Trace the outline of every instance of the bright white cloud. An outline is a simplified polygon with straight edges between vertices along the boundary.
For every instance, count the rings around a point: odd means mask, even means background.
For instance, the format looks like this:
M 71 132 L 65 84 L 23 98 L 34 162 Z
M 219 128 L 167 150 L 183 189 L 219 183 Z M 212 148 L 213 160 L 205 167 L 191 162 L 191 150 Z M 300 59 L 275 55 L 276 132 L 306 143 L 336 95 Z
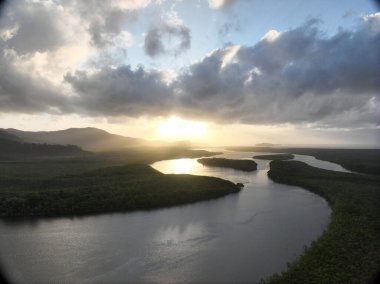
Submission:
M 238 1 L 239 0 L 208 0 L 208 1 L 210 8 L 215 9 L 219 9 L 227 7 Z
M 274 42 L 281 34 L 281 33 L 275 30 L 271 30 L 267 32 L 261 40 L 267 41 L 270 42 Z

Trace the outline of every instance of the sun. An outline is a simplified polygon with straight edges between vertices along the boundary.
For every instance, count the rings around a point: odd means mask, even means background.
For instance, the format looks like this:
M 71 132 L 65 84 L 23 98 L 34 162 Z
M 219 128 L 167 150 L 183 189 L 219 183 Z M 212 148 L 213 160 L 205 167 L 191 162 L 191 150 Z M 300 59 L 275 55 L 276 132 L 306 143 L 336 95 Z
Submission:
M 207 123 L 198 121 L 185 120 L 177 116 L 172 116 L 165 120 L 160 123 L 158 129 L 159 135 L 167 139 L 173 139 L 194 138 L 201 138 L 206 136 L 207 132 Z

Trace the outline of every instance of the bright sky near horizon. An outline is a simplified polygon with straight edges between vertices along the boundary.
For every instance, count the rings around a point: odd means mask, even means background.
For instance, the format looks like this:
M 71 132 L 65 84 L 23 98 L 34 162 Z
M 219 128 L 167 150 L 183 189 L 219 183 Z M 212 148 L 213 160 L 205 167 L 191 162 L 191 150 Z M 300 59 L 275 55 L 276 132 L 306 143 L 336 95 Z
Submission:
M 0 11 L 0 128 L 15 128 L 23 130 L 55 130 L 73 127 L 96 127 L 122 135 L 164 140 L 191 140 L 213 144 L 237 144 L 246 145 L 264 142 L 283 144 L 363 144 L 378 146 L 380 141 L 380 21 L 379 7 L 374 1 L 304 0 L 113 0 L 106 1 L 55 0 L 17 0 L 5 2 Z

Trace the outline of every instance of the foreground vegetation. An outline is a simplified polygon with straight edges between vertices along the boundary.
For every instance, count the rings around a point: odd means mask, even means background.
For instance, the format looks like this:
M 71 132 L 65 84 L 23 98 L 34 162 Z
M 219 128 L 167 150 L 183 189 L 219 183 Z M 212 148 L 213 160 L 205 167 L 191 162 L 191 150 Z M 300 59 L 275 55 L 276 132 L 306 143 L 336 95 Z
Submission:
M 295 161 L 288 162 L 282 161 L 271 161 L 270 166 L 269 177 L 276 182 L 302 187 L 322 196 L 328 201 L 332 209 L 331 222 L 322 236 L 311 244 L 297 261 L 289 266 L 288 270 L 280 275 L 276 275 L 267 280 L 267 283 L 275 284 L 282 283 L 374 283 L 376 275 L 380 269 L 380 177 L 329 171 L 312 167 L 304 163 Z
M 159 160 L 189 157 L 190 158 L 213 155 L 216 153 L 199 150 L 192 150 L 175 147 L 136 147 L 124 151 L 97 153 L 89 153 L 85 155 L 65 157 L 47 156 L 27 156 L 11 155 L 4 159 L 0 159 L 0 216 L 70 215 L 141 209 L 147 209 L 181 204 L 218 197 L 239 190 L 237 186 L 226 181 L 213 178 L 184 175 L 164 175 L 146 165 Z
M 257 163 L 251 160 L 237 160 L 221 158 L 203 158 L 201 159 L 196 160 L 203 165 L 208 166 L 215 167 L 219 167 L 230 168 L 238 170 L 247 171 L 252 171 L 257 170 Z
M 290 160 L 294 158 L 294 155 L 290 154 L 274 154 L 272 155 L 259 155 L 253 156 L 253 159 L 270 160 Z
M 103 168 L 87 172 L 81 174 L 60 176 L 46 179 L 0 179 L 0 216 L 26 216 L 69 215 L 124 211 L 164 207 L 220 197 L 233 192 L 237 192 L 241 189 L 231 182 L 217 178 L 200 176 L 184 175 L 166 175 L 159 172 L 147 165 L 129 165 Z
M 318 159 L 339 164 L 343 167 L 354 172 L 376 175 L 380 175 L 380 149 L 328 149 L 306 148 L 286 148 L 264 147 L 228 147 L 229 150 L 239 151 L 243 151 L 281 153 L 287 153 L 313 156 Z

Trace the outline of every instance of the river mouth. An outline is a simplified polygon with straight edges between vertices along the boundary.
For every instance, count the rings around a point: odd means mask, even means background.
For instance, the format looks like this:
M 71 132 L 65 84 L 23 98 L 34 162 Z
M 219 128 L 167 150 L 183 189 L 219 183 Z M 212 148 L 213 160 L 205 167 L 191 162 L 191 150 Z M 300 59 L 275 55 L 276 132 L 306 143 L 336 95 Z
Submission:
M 150 211 L 141 211 L 129 213 L 108 214 L 76 218 L 62 218 L 42 219 L 33 223 L 29 221 L 13 223 L 0 221 L 0 251 L 3 264 L 12 280 L 22 282 L 213 282 L 249 282 L 254 283 L 286 268 L 286 263 L 293 261 L 302 253 L 303 247 L 320 236 L 329 222 L 330 210 L 326 202 L 318 196 L 297 187 L 277 184 L 267 178 L 269 161 L 258 161 L 258 171 L 247 173 L 229 169 L 204 167 L 193 159 L 179 159 L 156 162 L 151 166 L 165 173 L 184 173 L 214 176 L 245 184 L 241 192 L 217 199 L 188 205 Z M 221 156 L 229 158 L 251 158 L 255 153 L 226 152 Z

